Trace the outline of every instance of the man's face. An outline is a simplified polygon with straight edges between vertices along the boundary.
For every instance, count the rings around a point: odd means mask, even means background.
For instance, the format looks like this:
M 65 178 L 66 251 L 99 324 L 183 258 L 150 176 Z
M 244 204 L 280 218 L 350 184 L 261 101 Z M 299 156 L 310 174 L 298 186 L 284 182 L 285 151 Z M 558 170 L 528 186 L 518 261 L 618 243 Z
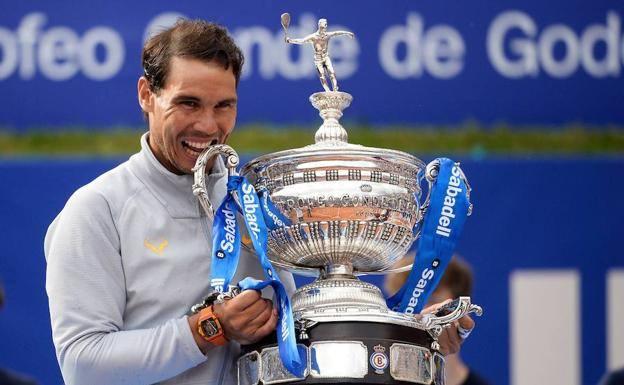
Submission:
M 204 62 L 199 60 L 174 57 L 171 61 L 165 86 L 157 93 L 151 92 L 145 78 L 139 80 L 139 99 L 143 110 L 147 112 L 149 117 L 149 145 L 156 157 L 168 170 L 177 174 L 189 174 L 200 153 L 210 145 L 225 143 L 235 124 L 237 108 L 236 80 L 231 68 L 227 70 L 217 62 Z

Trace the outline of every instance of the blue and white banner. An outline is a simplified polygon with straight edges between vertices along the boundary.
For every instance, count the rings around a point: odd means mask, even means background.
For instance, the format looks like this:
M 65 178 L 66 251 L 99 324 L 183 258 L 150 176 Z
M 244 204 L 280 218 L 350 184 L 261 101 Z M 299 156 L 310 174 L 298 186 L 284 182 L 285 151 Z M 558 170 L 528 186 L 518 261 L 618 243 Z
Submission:
M 423 308 L 427 300 L 438 284 L 452 256 L 462 231 L 466 219 L 470 212 L 470 188 L 467 183 L 464 175 L 458 164 L 447 158 L 440 158 L 435 161 L 438 166 L 438 174 L 431 186 L 428 208 L 423 219 L 419 238 L 412 247 L 416 252 L 416 257 L 411 271 L 405 284 L 397 293 L 387 300 L 388 307 L 396 311 L 412 314 L 418 314 Z
M 306 364 L 305 353 L 297 348 L 293 316 L 289 298 L 277 272 L 273 267 L 267 255 L 268 228 L 265 222 L 265 217 L 273 218 L 272 221 L 281 220 L 274 214 L 268 216 L 266 211 L 274 207 L 266 192 L 262 203 L 254 187 L 242 176 L 230 176 L 228 182 L 228 192 L 223 202 L 215 214 L 215 219 L 213 227 L 213 248 L 211 278 L 211 284 L 215 290 L 222 291 L 227 288 L 236 271 L 239 258 L 241 239 L 237 222 L 237 210 L 242 215 L 253 246 L 264 272 L 266 280 L 262 281 L 248 277 L 238 283 L 242 290 L 261 290 L 269 285 L 273 288 L 277 302 L 278 320 L 276 334 L 281 360 L 285 367 L 294 375 L 298 377 L 303 377 Z M 236 206 L 235 193 L 241 206 Z
M 53 127 L 76 125 L 99 127 L 144 124 L 136 98 L 136 82 L 141 73 L 140 52 L 145 37 L 182 16 L 207 19 L 226 25 L 246 55 L 245 71 L 239 87 L 239 123 L 289 124 L 318 122 L 317 112 L 307 102 L 308 95 L 321 89 L 312 61 L 312 47 L 285 45 L 279 14 L 290 11 L 292 19 L 289 35 L 298 38 L 314 31 L 319 17 L 328 18 L 329 28 L 354 31 L 355 39 L 336 37 L 331 40 L 330 51 L 341 89 L 354 95 L 354 101 L 343 119 L 374 124 L 437 123 L 457 124 L 473 119 L 486 124 L 504 122 L 515 124 L 555 124 L 571 122 L 624 125 L 624 42 L 623 33 L 624 3 L 611 1 L 509 1 L 456 2 L 448 0 L 419 2 L 407 1 L 327 1 L 281 3 L 261 1 L 211 4 L 186 1 L 173 2 L 158 1 L 71 2 L 67 1 L 44 2 L 22 1 L 4 5 L 0 17 L 0 126 L 24 130 L 34 126 Z
M 241 237 L 237 222 L 237 217 L 238 208 L 231 194 L 227 194 L 224 200 L 215 213 L 213 227 L 213 238 L 211 262 L 211 277 L 210 284 L 214 290 L 221 292 L 227 291 L 235 274 L 239 261 L 241 242 Z

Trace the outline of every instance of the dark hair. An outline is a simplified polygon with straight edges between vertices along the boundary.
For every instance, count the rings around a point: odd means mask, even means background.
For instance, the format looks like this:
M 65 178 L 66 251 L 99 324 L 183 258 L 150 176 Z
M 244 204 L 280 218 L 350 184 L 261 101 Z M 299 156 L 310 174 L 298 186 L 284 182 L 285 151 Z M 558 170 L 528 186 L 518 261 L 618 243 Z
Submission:
M 450 290 L 453 298 L 461 296 L 471 296 L 473 287 L 473 275 L 472 270 L 468 263 L 461 257 L 456 254 L 454 254 L 438 284 L 437 288 L 446 288 Z M 397 292 L 404 284 L 409 276 L 409 272 L 403 272 L 390 275 L 385 279 L 385 288 L 387 292 L 391 294 Z M 413 262 L 414 258 L 406 258 L 399 261 L 395 267 L 405 266 Z
M 472 269 L 464 259 L 456 255 L 455 254 L 449 263 L 443 275 L 440 280 L 438 287 L 441 288 L 448 288 L 451 292 L 454 299 L 460 296 L 471 296 L 473 287 L 473 276 Z
M 150 90 L 157 92 L 163 88 L 166 82 L 172 57 L 181 57 L 197 59 L 207 62 L 215 61 L 223 66 L 226 70 L 232 67 L 237 85 L 240 77 L 244 60 L 244 55 L 223 26 L 201 20 L 192 20 L 180 19 L 171 27 L 149 38 L 144 45 L 142 53 L 142 63 L 144 74 L 149 83 Z

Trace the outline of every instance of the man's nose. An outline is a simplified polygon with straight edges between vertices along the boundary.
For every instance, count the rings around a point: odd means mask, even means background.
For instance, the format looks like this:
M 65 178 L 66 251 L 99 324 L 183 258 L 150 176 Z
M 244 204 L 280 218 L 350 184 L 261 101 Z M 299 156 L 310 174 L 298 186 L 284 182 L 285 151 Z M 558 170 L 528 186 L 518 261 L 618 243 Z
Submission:
M 210 135 L 215 134 L 219 129 L 216 118 L 215 112 L 211 109 L 204 109 L 199 115 L 194 125 L 197 130 Z

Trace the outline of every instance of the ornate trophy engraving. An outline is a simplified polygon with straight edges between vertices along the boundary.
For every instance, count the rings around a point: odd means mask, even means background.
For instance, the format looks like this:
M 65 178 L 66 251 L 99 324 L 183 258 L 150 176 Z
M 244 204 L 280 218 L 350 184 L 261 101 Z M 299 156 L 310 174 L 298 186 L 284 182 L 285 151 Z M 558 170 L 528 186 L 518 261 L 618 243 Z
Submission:
M 347 133 L 339 120 L 353 98 L 348 93 L 340 92 L 328 52 L 328 41 L 333 36 L 353 33 L 344 31 L 327 32 L 327 20 L 319 20 L 318 31 L 301 39 L 292 39 L 287 36 L 290 16 L 284 13 L 281 18 L 286 42 L 295 44 L 312 43 L 315 53 L 314 59 L 324 91 L 311 94 L 310 101 L 323 120 L 312 145 L 261 156 L 246 164 L 240 173 L 259 190 L 266 192 L 284 220 L 268 232 L 268 254 L 273 264 L 297 274 L 319 277 L 315 281 L 298 289 L 291 299 L 298 345 L 306 354 L 306 369 L 303 377 L 293 376 L 281 362 L 275 336 L 244 348 L 238 363 L 239 385 L 248 385 L 299 382 L 314 384 L 330 382 L 444 384 L 444 362 L 437 339 L 444 329 L 469 312 L 481 315 L 481 308 L 471 303 L 470 297 L 460 297 L 445 314 L 409 314 L 390 310 L 380 289 L 356 277 L 365 274 L 381 274 L 410 269 L 412 265 L 392 271 L 392 266 L 404 256 L 419 235 L 419 228 L 428 209 L 432 183 L 438 178 L 439 164 L 434 161 L 427 166 L 418 158 L 400 151 L 367 147 L 348 143 Z M 203 180 L 205 162 L 216 153 L 226 155 L 229 172 L 235 174 L 239 158 L 229 146 L 221 145 L 206 150 L 199 158 L 196 166 L 194 191 L 208 214 L 214 209 L 208 200 Z M 429 186 L 425 193 L 420 187 L 424 177 Z M 326 73 L 332 86 L 329 90 Z

